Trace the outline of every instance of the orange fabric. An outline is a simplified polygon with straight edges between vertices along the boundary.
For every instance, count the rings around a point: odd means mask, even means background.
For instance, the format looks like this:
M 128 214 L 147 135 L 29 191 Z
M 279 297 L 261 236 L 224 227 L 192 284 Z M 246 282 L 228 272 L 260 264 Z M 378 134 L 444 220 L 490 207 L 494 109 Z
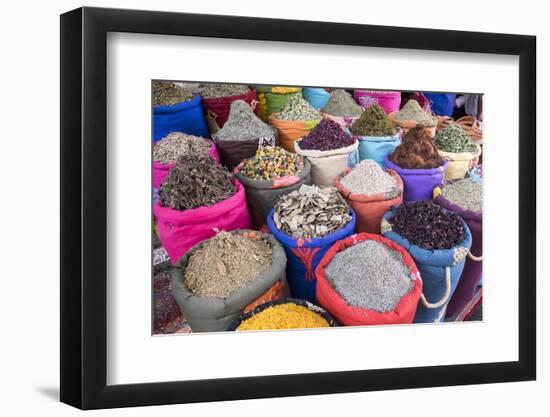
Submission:
M 383 216 L 392 206 L 400 205 L 403 201 L 403 182 L 400 176 L 394 171 L 390 169 L 385 169 L 389 174 L 395 177 L 398 187 L 400 191 L 400 195 L 392 199 L 386 200 L 384 194 L 368 195 L 355 194 L 341 184 L 341 178 L 352 170 L 348 169 L 342 174 L 335 178 L 333 185 L 337 188 L 342 195 L 355 212 L 356 216 L 356 225 L 355 230 L 357 233 L 362 232 L 381 234 L 380 224 Z
M 275 301 L 283 298 L 284 294 L 285 286 L 283 281 L 279 280 L 274 284 L 264 293 L 259 297 L 251 303 L 244 308 L 244 314 L 252 310 L 259 305 L 266 303 L 266 302 Z
M 294 142 L 299 139 L 307 135 L 310 131 L 314 129 L 321 120 L 309 121 L 291 121 L 276 119 L 273 115 L 269 117 L 269 124 L 276 128 L 278 132 L 278 135 L 281 146 L 289 152 L 295 153 Z

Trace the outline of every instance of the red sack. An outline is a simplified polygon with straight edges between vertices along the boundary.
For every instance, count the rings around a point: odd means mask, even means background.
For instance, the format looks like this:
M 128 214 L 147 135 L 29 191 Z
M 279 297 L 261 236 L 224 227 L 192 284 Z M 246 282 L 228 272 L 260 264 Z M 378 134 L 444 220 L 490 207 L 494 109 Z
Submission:
M 258 100 L 256 90 L 251 90 L 245 93 L 237 95 L 222 97 L 207 98 L 203 97 L 202 100 L 205 110 L 207 121 L 209 125 L 210 133 L 213 134 L 218 130 L 222 128 L 228 118 L 231 104 L 233 101 L 242 100 L 248 103 L 256 115 L 258 115 Z
M 366 325 L 407 324 L 413 322 L 414 317 L 422 290 L 422 281 L 418 270 L 413 260 L 406 250 L 392 241 L 379 235 L 364 233 L 359 233 L 338 241 L 330 248 L 321 260 L 315 271 L 316 281 L 316 297 L 318 304 L 324 308 L 335 317 L 337 321 L 343 325 L 355 326 Z M 413 289 L 403 297 L 392 311 L 383 313 L 368 309 L 349 305 L 332 287 L 325 275 L 324 269 L 328 266 L 336 254 L 364 240 L 375 240 L 382 243 L 401 254 L 404 263 L 411 271 L 414 282 Z

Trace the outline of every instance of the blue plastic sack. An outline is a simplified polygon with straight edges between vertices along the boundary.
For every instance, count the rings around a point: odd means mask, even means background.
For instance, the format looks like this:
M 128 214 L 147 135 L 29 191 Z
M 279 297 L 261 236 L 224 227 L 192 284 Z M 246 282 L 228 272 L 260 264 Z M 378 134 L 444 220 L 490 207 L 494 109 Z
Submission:
M 360 162 L 366 159 L 371 159 L 376 161 L 381 166 L 383 166 L 385 157 L 393 151 L 401 142 L 400 132 L 395 135 L 391 136 L 378 137 L 372 136 L 361 136 L 353 135 L 359 142 L 358 150 L 359 162 Z
M 451 249 L 428 250 L 412 244 L 406 239 L 392 230 L 389 220 L 393 218 L 393 210 L 389 210 L 383 217 L 381 228 L 383 236 L 393 241 L 406 249 L 414 260 L 419 271 L 423 284 L 423 292 L 417 307 L 414 323 L 432 323 L 442 321 L 445 315 L 446 307 L 456 288 L 465 265 L 465 261 L 472 244 L 472 235 L 467 225 L 463 220 L 465 239 Z M 423 302 L 423 298 L 432 305 L 429 309 Z M 450 282 L 447 284 L 447 272 L 450 276 Z M 450 290 L 446 287 L 449 283 Z
M 431 101 L 431 109 L 434 114 L 441 116 L 452 116 L 454 110 L 455 100 L 456 95 L 454 94 L 427 93 L 425 92 L 425 96 Z
M 305 100 L 309 102 L 309 104 L 317 110 L 321 109 L 325 106 L 330 98 L 331 94 L 322 88 L 311 88 L 307 87 L 303 89 L 303 96 Z
M 286 253 L 287 257 L 286 277 L 293 298 L 305 299 L 316 304 L 315 292 L 316 288 L 315 269 L 322 258 L 332 245 L 337 241 L 350 236 L 354 233 L 356 218 L 355 214 L 351 208 L 349 214 L 353 217 L 343 228 L 331 234 L 320 238 L 298 239 L 293 238 L 277 229 L 274 223 L 273 218 L 274 209 L 272 209 L 269 214 L 267 221 L 268 229 L 282 245 Z
M 196 136 L 209 137 L 209 133 L 201 102 L 201 96 L 195 95 L 193 99 L 175 105 L 157 106 L 153 108 L 153 138 L 155 143 L 172 132 L 180 132 Z

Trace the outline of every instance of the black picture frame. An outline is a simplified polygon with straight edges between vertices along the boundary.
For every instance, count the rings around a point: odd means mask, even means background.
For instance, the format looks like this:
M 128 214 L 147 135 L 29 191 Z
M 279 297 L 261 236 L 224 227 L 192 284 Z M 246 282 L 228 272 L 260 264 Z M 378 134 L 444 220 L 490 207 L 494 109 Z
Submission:
M 88 409 L 337 393 L 534 380 L 536 376 L 536 75 L 536 38 L 532 36 L 289 20 L 95 8 L 84 7 L 61 15 L 61 225 L 61 401 L 79 408 Z M 107 187 L 106 38 L 108 32 L 122 32 L 294 42 L 500 54 L 519 56 L 519 294 L 519 361 L 508 362 L 268 376 L 107 386 L 106 382 L 107 344 L 106 284 L 107 230 Z

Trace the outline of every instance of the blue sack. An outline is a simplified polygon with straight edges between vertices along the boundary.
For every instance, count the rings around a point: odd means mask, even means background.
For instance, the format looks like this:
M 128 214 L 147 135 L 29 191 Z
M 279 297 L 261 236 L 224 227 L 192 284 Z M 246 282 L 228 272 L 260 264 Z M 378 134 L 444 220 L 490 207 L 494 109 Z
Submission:
M 180 132 L 196 136 L 209 137 L 209 133 L 201 102 L 201 97 L 196 95 L 190 100 L 174 105 L 155 106 L 153 109 L 153 138 L 155 143 L 172 132 Z
M 393 241 L 406 249 L 414 260 L 419 271 L 423 284 L 423 291 L 415 313 L 414 323 L 433 323 L 442 321 L 445 315 L 446 307 L 456 288 L 464 268 L 466 258 L 472 244 L 472 235 L 466 223 L 462 220 L 464 227 L 464 240 L 451 249 L 428 250 L 412 244 L 400 235 L 393 231 L 389 220 L 393 219 L 393 210 L 389 210 L 383 217 L 381 228 L 383 236 Z
M 354 211 L 350 208 L 350 214 L 352 218 L 343 228 L 333 233 L 320 238 L 296 239 L 278 230 L 274 223 L 273 218 L 274 209 L 272 209 L 269 214 L 267 221 L 268 229 L 282 245 L 286 253 L 287 257 L 286 277 L 293 298 L 305 299 L 316 304 L 316 299 L 315 295 L 316 289 L 315 269 L 324 255 L 335 242 L 350 236 L 354 233 L 356 218 Z
M 304 99 L 313 107 L 317 110 L 324 108 L 330 98 L 331 94 L 322 88 L 313 88 L 305 87 L 302 92 Z
M 441 116 L 452 116 L 454 110 L 455 100 L 456 95 L 454 94 L 427 93 L 425 92 L 425 96 L 431 101 L 431 109 L 434 114 Z
M 391 136 L 378 137 L 370 136 L 362 136 L 352 135 L 359 141 L 358 152 L 360 162 L 366 159 L 371 159 L 376 161 L 381 166 L 383 166 L 385 157 L 393 151 L 401 142 L 400 133 L 395 134 L 397 135 Z

